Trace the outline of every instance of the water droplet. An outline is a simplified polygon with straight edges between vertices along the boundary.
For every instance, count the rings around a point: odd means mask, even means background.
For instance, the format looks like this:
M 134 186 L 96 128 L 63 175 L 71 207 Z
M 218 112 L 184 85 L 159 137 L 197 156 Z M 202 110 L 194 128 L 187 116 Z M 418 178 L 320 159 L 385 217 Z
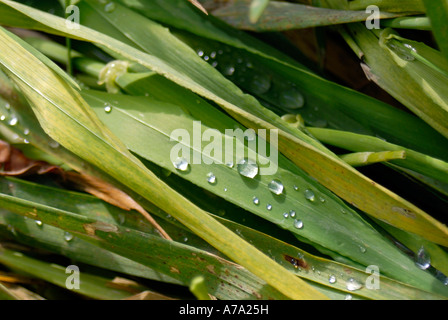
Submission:
M 351 291 L 355 291 L 361 289 L 363 285 L 356 280 L 357 279 L 351 278 L 347 280 L 346 285 L 347 290 Z
M 233 168 L 234 164 L 233 161 L 230 161 L 225 164 L 225 165 L 230 168 Z
M 11 109 L 9 108 L 11 108 L 9 103 L 6 103 L 5 106 L 6 109 L 9 110 Z
M 212 67 L 216 68 L 218 66 L 218 62 L 217 61 L 213 61 L 211 65 Z
M 330 284 L 332 284 L 336 283 L 337 280 L 335 276 L 334 275 L 330 275 L 328 280 Z
M 208 61 L 210 59 L 209 56 L 205 56 L 203 57 L 204 61 Z
M 189 167 L 189 163 L 188 162 L 185 158 L 181 157 L 177 157 L 175 161 L 173 161 L 173 164 L 175 168 L 181 171 L 187 171 Z
M 341 209 L 341 213 L 346 214 L 347 213 L 345 209 Z
M 294 222 L 294 227 L 298 229 L 302 229 L 303 228 L 303 224 L 302 220 L 296 219 Z
M 211 184 L 215 184 L 217 179 L 216 180 L 216 176 L 211 172 L 207 174 L 207 181 Z
M 297 191 L 299 190 L 299 187 L 296 185 L 294 185 L 293 188 L 296 192 Z
M 268 185 L 269 190 L 273 193 L 277 195 L 279 195 L 283 193 L 284 186 L 283 185 L 278 179 L 273 179 Z
M 0 118 L 1 121 L 3 121 L 7 118 L 6 117 L 5 115 L 1 115 Z
M 188 241 L 188 237 L 184 237 L 183 241 L 186 242 Z
M 294 210 L 290 210 L 289 215 L 294 218 L 296 216 L 296 212 Z
M 289 213 L 285 212 L 284 214 L 283 212 L 283 216 L 286 220 L 289 216 Z
M 25 140 L 24 138 L 23 143 L 28 144 L 30 143 L 30 141 L 26 139 Z
M 8 121 L 8 124 L 11 126 L 15 126 L 18 122 L 18 118 L 14 116 Z
M 227 192 L 228 189 L 226 188 L 222 189 L 225 191 L 223 192 Z
M 30 130 L 28 128 L 24 130 L 23 134 L 25 135 L 29 135 L 30 134 Z
M 416 57 L 412 54 L 416 52 L 416 49 L 410 45 L 405 43 L 401 43 L 401 42 L 395 39 L 392 39 L 388 41 L 387 40 L 386 44 L 399 58 L 404 60 L 407 61 L 414 61 Z
M 106 103 L 104 109 L 104 110 L 106 113 L 110 113 L 112 110 L 112 108 L 110 104 Z
M 249 159 L 246 158 L 237 163 L 237 169 L 240 175 L 253 179 L 258 173 L 258 169 L 259 170 L 257 163 Z
M 200 50 L 198 50 L 197 53 L 199 57 L 202 57 L 204 55 L 204 51 Z
M 214 59 L 216 56 L 216 52 L 214 51 L 210 53 L 210 58 Z
M 271 79 L 268 75 L 262 74 L 256 74 L 252 79 L 250 83 L 250 90 L 255 94 L 263 94 L 270 90 L 271 86 Z
M 228 76 L 232 76 L 234 74 L 235 70 L 235 68 L 231 65 L 224 67 L 223 71 L 221 72 L 225 75 Z
M 303 96 L 299 91 L 294 88 L 291 88 L 286 90 L 280 95 L 279 99 L 279 103 L 284 107 L 288 109 L 298 109 L 303 107 L 305 103 L 304 97 Z
M 325 203 L 326 200 L 322 197 L 319 197 L 319 201 L 322 203 Z
M 315 200 L 315 195 L 313 191 L 309 189 L 306 189 L 304 193 L 305 194 L 305 198 L 310 201 L 314 202 Z
M 418 251 L 416 256 L 415 257 L 415 262 L 418 267 L 423 270 L 425 270 L 429 268 L 431 262 L 429 254 L 428 254 L 423 246 L 421 246 L 421 247 Z
M 258 198 L 257 197 L 253 197 L 253 203 L 257 205 L 260 203 Z
M 38 220 L 35 220 L 36 225 L 38 226 L 42 226 L 43 225 L 42 221 Z
M 64 232 L 64 240 L 68 242 L 72 240 L 73 239 L 73 235 L 72 234 L 68 232 Z
M 105 5 L 104 10 L 105 12 L 109 13 L 113 12 L 116 8 L 116 4 L 114 2 L 110 2 Z
M 361 253 L 365 253 L 367 250 L 365 247 L 360 245 L 359 248 L 359 249 Z
M 271 204 L 267 204 L 266 209 L 270 211 L 272 210 L 272 205 Z
M 348 294 L 345 296 L 345 300 L 352 300 L 352 295 Z
M 59 147 L 59 143 L 57 141 L 53 140 L 52 139 L 49 143 L 49 145 L 50 147 L 55 149 Z

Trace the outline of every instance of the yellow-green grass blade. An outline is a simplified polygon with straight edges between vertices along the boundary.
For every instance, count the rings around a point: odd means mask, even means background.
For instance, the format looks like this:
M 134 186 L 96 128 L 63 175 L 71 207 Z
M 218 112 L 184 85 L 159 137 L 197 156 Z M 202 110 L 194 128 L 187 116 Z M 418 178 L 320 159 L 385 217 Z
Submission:
M 368 66 L 366 70 L 372 80 L 388 92 L 435 129 L 448 138 L 448 108 L 445 88 L 448 82 L 447 63 L 441 53 L 419 42 L 404 39 L 399 37 L 388 29 L 382 30 L 379 36 L 360 25 L 354 24 L 350 26 L 355 40 L 364 53 L 365 61 Z
M 322 128 L 313 128 L 309 127 L 308 130 L 317 138 L 324 143 L 355 152 L 366 152 L 395 151 L 405 150 L 406 155 L 405 159 L 392 160 L 391 163 L 408 169 L 444 182 L 448 184 L 448 163 L 421 153 L 385 141 L 379 138 L 342 131 L 338 130 Z
M 365 10 L 368 6 L 373 5 L 378 6 L 380 10 L 392 12 L 409 13 L 425 13 L 425 7 L 422 0 L 396 0 L 392 1 L 376 0 L 355 0 L 353 1 L 348 1 L 348 8 L 352 10 Z
M 314 7 L 312 6 L 275 1 L 270 1 L 265 10 L 263 15 L 255 22 L 250 18 L 251 4 L 249 1 L 241 1 L 232 2 L 216 9 L 212 11 L 213 15 L 221 19 L 227 23 L 239 29 L 251 31 L 262 32 L 282 31 L 286 30 L 325 26 L 367 21 L 371 13 L 365 11 L 341 10 Z M 397 17 L 398 14 L 381 11 L 378 18 L 384 19 Z
M 339 298 L 337 291 L 340 290 L 343 299 L 345 294 L 350 293 L 355 297 L 374 299 L 438 299 L 442 297 L 400 283 L 383 276 L 380 268 L 377 281 L 380 287 L 375 290 L 369 286 L 369 279 L 370 273 L 345 265 L 314 256 L 298 248 L 240 224 L 219 217 L 219 220 L 242 237 L 259 248 L 264 248 L 269 256 L 277 261 L 287 269 L 313 284 L 317 283 L 330 289 L 336 290 L 334 294 Z M 124 212 L 103 203 L 99 200 L 89 196 L 9 178 L 2 180 L 3 194 L 15 194 L 19 203 L 21 199 L 27 200 L 38 206 L 44 205 L 50 208 L 55 205 L 60 209 L 77 209 L 78 214 L 96 219 L 105 223 L 114 224 L 142 232 L 148 232 L 148 226 L 142 225 L 137 214 L 127 215 L 126 221 L 120 221 L 119 215 Z M 70 247 L 78 246 L 84 242 L 80 238 L 74 238 L 68 242 L 64 238 L 63 231 L 53 227 L 54 222 L 36 224 L 35 220 L 10 213 L 5 213 L 1 224 L 8 223 L 15 226 L 14 237 L 21 242 L 27 232 L 35 238 L 41 240 L 46 239 L 68 251 Z M 197 270 L 198 274 L 208 274 L 206 283 L 210 284 L 208 288 L 215 290 L 211 293 L 221 298 L 232 296 L 226 295 L 226 291 L 233 291 L 234 297 L 243 296 L 243 291 L 250 293 L 251 286 L 244 281 L 246 272 L 242 271 L 230 282 L 223 282 L 227 290 L 219 290 L 223 285 L 218 283 L 227 278 L 224 273 L 219 275 L 219 260 L 213 264 L 217 281 L 214 281 L 210 272 L 210 260 L 205 264 L 193 264 L 192 268 Z M 176 258 L 166 257 L 164 261 L 171 266 L 183 270 L 181 274 L 174 274 L 187 285 L 191 279 L 183 274 L 189 274 L 189 268 L 181 268 L 176 263 Z M 347 285 L 350 278 L 356 279 L 363 286 L 354 291 L 347 290 Z M 254 293 L 253 297 L 260 295 L 266 297 L 269 293 L 269 288 L 265 287 L 259 292 Z M 187 248 L 194 244 L 189 240 L 182 246 L 188 253 Z M 181 234 L 172 246 L 176 246 L 183 241 Z M 68 199 L 68 203 L 57 200 L 56 196 Z M 76 208 L 75 202 L 82 204 L 82 208 Z M 54 237 L 47 237 L 44 233 L 52 233 Z M 191 248 L 191 255 L 198 251 Z M 336 281 L 330 279 L 333 274 Z M 126 238 L 121 240 L 126 243 Z M 42 218 L 47 217 L 43 213 Z
M 185 63 L 187 57 L 193 61 L 197 58 L 194 52 L 182 49 L 182 56 L 164 56 L 162 52 L 166 51 L 173 52 L 181 49 L 182 44 L 174 40 L 167 44 L 167 39 L 171 36 L 166 30 L 157 26 L 152 22 L 145 21 L 148 27 L 147 31 L 154 31 L 152 41 L 158 41 L 156 46 L 153 42 L 150 48 L 151 56 L 123 44 L 109 37 L 100 43 L 125 55 L 132 60 L 137 61 L 200 94 L 215 101 L 245 125 L 254 129 L 263 128 L 270 129 L 276 127 L 261 118 L 267 119 L 280 129 L 280 150 L 296 163 L 321 182 L 343 198 L 369 213 L 400 227 L 425 236 L 439 243 L 447 243 L 445 227 L 411 204 L 377 185 L 373 185 L 371 181 L 333 157 L 314 140 L 309 138 L 297 131 L 290 128 L 266 110 L 254 108 L 258 104 L 255 100 L 247 96 L 243 95 L 228 82 L 216 81 L 215 72 L 201 64 L 197 63 L 193 69 L 191 63 Z M 75 33 L 65 27 L 64 21 L 26 7 L 18 7 L 37 18 L 42 15 L 46 17 L 45 23 L 54 25 L 59 31 L 41 25 L 37 27 L 61 34 L 61 29 L 68 34 Z M 105 36 L 90 30 L 81 27 L 82 32 L 86 32 L 84 39 L 90 38 L 90 41 L 96 41 Z M 123 8 L 117 5 L 117 9 L 106 16 L 107 19 L 114 19 Z M 4 1 L 1 3 L 16 7 L 19 5 Z M 154 55 L 162 55 L 164 60 L 157 59 Z M 144 38 L 148 41 L 150 33 L 146 33 Z M 98 7 L 102 14 L 106 15 L 102 7 Z M 143 21 L 134 17 L 135 23 Z M 256 116 L 241 108 L 251 110 Z M 316 159 L 323 164 L 316 166 Z M 135 33 L 130 34 L 126 32 L 129 36 L 136 37 Z M 341 170 L 342 176 L 338 173 L 335 169 Z M 121 28 L 128 28 L 123 25 L 117 25 Z M 170 60 L 170 67 L 165 59 Z M 175 47 L 168 50 L 174 43 Z M 187 76 L 186 70 L 191 71 Z M 352 183 L 357 185 L 354 189 Z M 200 71 L 204 69 L 205 74 Z
M 252 23 L 256 23 L 268 5 L 270 0 L 251 0 L 249 14 L 249 19 Z
M 302 290 L 306 284 L 286 272 L 281 267 L 231 232 L 163 183 L 148 170 L 122 146 L 121 142 L 114 138 L 105 127 L 101 126 L 89 110 L 87 105 L 75 90 L 71 88 L 54 73 L 10 38 L 2 31 L 3 44 L 6 52 L 13 49 L 29 59 L 26 65 L 22 61 L 17 63 L 10 54 L 3 54 L 1 58 L 3 67 L 13 79 L 30 102 L 42 126 L 54 139 L 73 152 L 90 162 L 104 171 L 109 171 L 111 176 L 121 181 L 180 220 L 184 224 L 216 247 L 222 252 L 260 276 L 285 294 L 297 299 L 324 298 L 324 296 L 314 290 Z M 30 79 L 26 66 L 30 63 L 36 64 L 33 72 L 39 71 L 45 82 Z M 135 169 L 135 174 L 129 176 L 129 168 Z M 114 159 L 114 163 L 102 161 L 106 159 Z M 280 272 L 266 272 L 273 269 Z M 295 285 L 297 290 L 291 290 Z

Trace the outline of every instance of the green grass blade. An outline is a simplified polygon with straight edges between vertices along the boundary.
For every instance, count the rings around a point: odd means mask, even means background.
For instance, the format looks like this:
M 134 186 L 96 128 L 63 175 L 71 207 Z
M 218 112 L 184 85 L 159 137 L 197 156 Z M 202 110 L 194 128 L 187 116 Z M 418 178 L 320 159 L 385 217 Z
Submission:
M 365 21 L 372 13 L 366 13 L 365 9 L 361 11 L 337 10 L 290 3 L 286 2 L 270 1 L 265 10 L 263 16 L 259 18 L 256 22 L 252 20 L 250 15 L 252 7 L 250 1 L 236 1 L 216 9 L 211 13 L 236 28 L 250 31 L 265 32 L 282 31 L 296 29 L 325 26 Z M 397 17 L 397 14 L 385 12 L 380 12 L 380 18 L 392 18 Z
M 268 5 L 270 0 L 252 0 L 250 4 L 249 16 L 249 20 L 253 23 L 256 23 Z
M 422 0 L 425 6 L 427 16 L 429 16 L 430 22 L 432 26 L 432 29 L 438 45 L 441 51 L 444 55 L 447 60 L 448 58 L 448 27 L 446 23 L 448 16 L 448 1 L 445 0 L 439 1 Z

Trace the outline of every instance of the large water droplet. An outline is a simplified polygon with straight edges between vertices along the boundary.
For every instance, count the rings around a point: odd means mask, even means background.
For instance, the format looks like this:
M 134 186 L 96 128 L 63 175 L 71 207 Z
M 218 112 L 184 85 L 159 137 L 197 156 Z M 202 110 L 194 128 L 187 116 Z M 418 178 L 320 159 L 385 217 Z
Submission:
M 421 247 L 418 251 L 415 257 L 415 262 L 418 267 L 423 270 L 425 270 L 429 268 L 431 262 L 429 254 L 428 254 L 423 246 L 421 246 Z
M 283 193 L 284 186 L 283 186 L 282 182 L 277 179 L 273 179 L 268 185 L 269 190 L 273 193 L 277 195 L 279 195 Z
M 332 284 L 336 283 L 337 280 L 335 276 L 334 275 L 330 275 L 328 280 L 330 284 Z
M 303 227 L 303 221 L 299 219 L 296 219 L 294 222 L 294 227 L 298 229 L 302 229 Z
M 259 200 L 257 197 L 253 197 L 253 203 L 257 205 L 261 202 Z
M 395 39 L 391 39 L 386 42 L 386 44 L 399 58 L 404 60 L 407 61 L 414 61 L 416 57 L 412 54 L 416 52 L 416 49 L 410 45 L 405 43 L 401 43 L 401 42 Z
M 315 201 L 315 195 L 313 191 L 309 189 L 306 189 L 304 193 L 306 199 L 313 202 Z
M 259 170 L 257 163 L 249 159 L 246 158 L 237 163 L 237 168 L 238 172 L 243 176 L 253 179 L 258 173 L 258 169 Z
M 304 97 L 303 96 L 298 90 L 294 88 L 291 88 L 286 90 L 282 93 L 281 94 L 279 98 L 279 103 L 284 107 L 288 109 L 298 109 L 303 107 L 305 103 Z
M 211 172 L 207 174 L 207 181 L 211 184 L 215 184 L 217 181 L 216 176 Z
M 68 232 L 64 232 L 64 240 L 68 242 L 72 240 L 73 239 L 73 235 L 72 234 Z
M 352 278 L 351 278 L 347 280 L 346 285 L 347 290 L 352 291 L 358 290 L 362 288 L 362 284 L 357 281 L 356 279 Z
M 189 167 L 189 163 L 188 162 L 185 158 L 181 157 L 179 157 L 174 160 L 176 161 L 173 161 L 173 164 L 175 168 L 181 171 L 187 171 Z

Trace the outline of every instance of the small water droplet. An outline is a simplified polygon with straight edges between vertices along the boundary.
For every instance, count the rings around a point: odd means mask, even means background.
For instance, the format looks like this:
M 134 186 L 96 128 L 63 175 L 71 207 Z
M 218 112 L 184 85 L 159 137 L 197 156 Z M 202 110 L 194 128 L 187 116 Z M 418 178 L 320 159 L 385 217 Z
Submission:
M 258 173 L 258 169 L 259 170 L 257 163 L 247 158 L 244 159 L 237 163 L 237 169 L 240 175 L 253 179 Z
M 25 135 L 29 135 L 30 134 L 30 130 L 27 128 L 26 128 L 23 133 Z
M 251 91 L 255 94 L 263 94 L 270 90 L 271 86 L 271 79 L 268 75 L 262 74 L 258 74 L 252 77 L 249 87 Z
M 5 115 L 1 115 L 0 118 L 1 121 L 3 121 L 7 118 L 6 117 Z
M 185 158 L 181 157 L 177 157 L 175 161 L 173 161 L 173 164 L 175 168 L 181 171 L 187 171 L 189 167 L 189 163 L 188 162 Z
M 325 203 L 326 200 L 322 197 L 319 197 L 319 201 L 322 203 Z
M 335 276 L 334 275 L 330 275 L 328 280 L 330 284 L 332 284 L 336 283 L 337 280 Z
M 272 205 L 271 204 L 267 204 L 266 209 L 270 211 L 272 210 Z
M 415 257 L 415 262 L 418 267 L 423 270 L 429 269 L 431 261 L 429 255 L 423 246 L 421 246 L 421 247 L 418 251 Z
M 296 212 L 294 210 L 290 210 L 289 214 L 293 219 L 296 215 Z
M 284 214 L 283 212 L 283 216 L 286 220 L 289 216 L 289 213 L 285 212 Z
M 280 95 L 279 99 L 279 103 L 284 107 L 288 109 L 298 109 L 303 107 L 305 103 L 304 97 L 303 96 L 298 90 L 294 88 L 291 88 L 286 90 Z
M 355 291 L 361 289 L 363 285 L 356 280 L 357 279 L 351 278 L 347 280 L 346 285 L 347 290 L 351 291 Z
M 71 241 L 73 239 L 73 235 L 72 234 L 68 232 L 64 232 L 64 240 L 67 242 Z
M 104 7 L 104 11 L 108 13 L 109 13 L 113 12 L 116 8 L 116 4 L 114 2 L 111 2 L 107 3 Z
M 18 118 L 14 116 L 8 121 L 8 124 L 11 126 L 15 126 L 18 122 Z
M 38 220 L 35 220 L 36 225 L 38 226 L 42 226 L 43 225 L 42 221 Z
M 208 61 L 210 59 L 209 56 L 205 56 L 203 57 L 204 61 Z
M 345 296 L 345 300 L 352 300 L 352 295 L 348 294 Z
M 6 109 L 9 110 L 11 109 L 9 108 L 11 108 L 9 103 L 6 103 L 5 106 Z
M 234 74 L 235 70 L 235 68 L 231 65 L 224 67 L 223 71 L 221 72 L 225 75 L 228 76 L 232 76 Z
M 183 241 L 186 242 L 188 241 L 188 237 L 184 237 Z
M 217 61 L 213 61 L 211 64 L 212 67 L 216 68 L 218 66 L 218 62 Z
M 316 201 L 315 200 L 315 195 L 313 191 L 309 189 L 306 189 L 304 193 L 306 199 L 312 202 Z
M 204 53 L 204 51 L 200 50 L 198 50 L 197 53 L 199 57 L 203 57 Z
M 53 140 L 52 140 L 49 142 L 49 146 L 54 149 L 58 148 L 59 147 L 59 143 L 57 141 Z
M 297 218 L 294 222 L 294 227 L 298 229 L 302 229 L 303 228 L 303 224 L 302 220 L 298 219 Z
M 107 113 L 110 113 L 112 110 L 112 108 L 110 104 L 106 103 L 104 107 L 104 111 Z
M 268 185 L 268 189 L 273 193 L 277 195 L 279 195 L 283 193 L 284 186 L 283 185 L 278 179 L 273 179 Z
M 226 188 L 222 189 L 225 191 L 223 192 L 227 192 L 228 189 Z
M 207 174 L 207 181 L 211 184 L 215 184 L 217 181 L 216 176 L 211 172 Z
M 30 143 L 30 141 L 26 139 L 25 140 L 24 138 L 23 143 L 28 144 Z
M 299 187 L 296 185 L 294 185 L 293 188 L 296 192 L 297 191 L 299 190 Z
M 234 164 L 233 161 L 230 161 L 225 164 L 225 165 L 230 168 L 233 168 Z
M 257 197 L 253 197 L 253 203 L 257 205 L 260 203 L 258 198 Z
M 359 249 L 361 253 L 365 253 L 367 250 L 365 247 L 360 245 L 359 248 Z
M 210 53 L 210 58 L 214 59 L 216 56 L 216 52 L 214 51 Z

